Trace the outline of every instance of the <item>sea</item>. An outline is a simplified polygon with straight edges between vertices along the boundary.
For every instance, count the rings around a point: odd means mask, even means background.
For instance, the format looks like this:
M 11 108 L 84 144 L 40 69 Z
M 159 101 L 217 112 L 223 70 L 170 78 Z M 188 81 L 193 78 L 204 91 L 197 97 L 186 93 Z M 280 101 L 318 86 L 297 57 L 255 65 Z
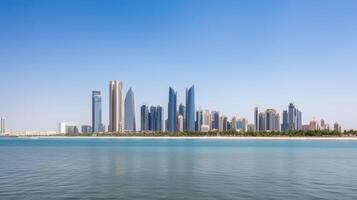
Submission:
M 38 199 L 141 199 L 146 200 L 169 199 L 196 200 L 225 199 L 229 200 L 238 199 L 265 199 L 284 200 L 327 199 L 340 200 L 357 199 L 357 141 L 333 140 L 302 140 L 214 139 L 135 139 L 66 138 L 0 138 L 0 200 Z

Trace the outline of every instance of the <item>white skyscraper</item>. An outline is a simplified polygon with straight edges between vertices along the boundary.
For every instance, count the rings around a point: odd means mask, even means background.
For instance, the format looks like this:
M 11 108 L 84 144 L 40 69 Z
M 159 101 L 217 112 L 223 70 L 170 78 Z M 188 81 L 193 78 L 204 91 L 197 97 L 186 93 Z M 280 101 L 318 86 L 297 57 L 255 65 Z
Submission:
M 179 115 L 177 119 L 177 124 L 178 130 L 179 132 L 183 132 L 184 128 L 184 119 L 182 115 Z
M 123 85 L 122 81 L 115 80 L 111 81 L 110 80 L 109 91 L 109 131 L 112 132 L 122 132 L 124 127 L 124 123 L 123 94 Z
M 6 122 L 5 118 L 1 118 L 0 123 L 0 132 L 1 134 L 5 134 L 6 132 Z

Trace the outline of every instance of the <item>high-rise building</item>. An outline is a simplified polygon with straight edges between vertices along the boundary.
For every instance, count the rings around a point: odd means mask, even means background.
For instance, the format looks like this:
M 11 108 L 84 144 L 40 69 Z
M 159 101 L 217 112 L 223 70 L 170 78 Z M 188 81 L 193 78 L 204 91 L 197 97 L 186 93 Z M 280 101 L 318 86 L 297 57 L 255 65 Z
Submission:
M 338 123 L 334 123 L 334 131 L 338 132 L 342 132 L 342 128 L 341 127 Z
M 254 117 L 255 131 L 257 131 L 258 133 L 259 129 L 259 114 L 258 107 L 255 107 L 254 113 Z
M 1 134 L 5 134 L 6 132 L 6 119 L 5 118 L 1 118 L 0 121 L 0 132 Z
M 212 128 L 212 121 L 211 112 L 209 110 L 205 110 L 203 118 L 203 125 L 201 127 L 201 131 L 206 132 L 211 130 Z
M 183 132 L 184 129 L 183 124 L 183 116 L 182 115 L 178 115 L 177 122 L 178 131 L 181 132 Z
M 220 116 L 219 118 L 219 122 L 218 131 L 222 132 L 223 130 L 224 132 L 224 119 L 225 117 L 224 116 Z
M 185 131 L 186 129 L 186 108 L 184 104 L 180 103 L 178 107 L 178 115 L 182 115 L 183 117 L 184 124 L 183 126 Z
M 228 130 L 230 125 L 227 117 L 223 117 L 223 131 L 227 131 Z
M 142 105 L 141 108 L 141 131 L 148 131 L 149 129 L 149 113 L 148 106 L 146 105 Z
M 283 113 L 283 121 L 281 127 L 281 131 L 283 132 L 287 132 L 289 129 L 289 123 L 288 114 L 287 110 L 284 110 Z
M 154 131 L 158 132 L 162 132 L 164 131 L 163 120 L 163 107 L 161 106 L 157 106 L 156 109 L 156 118 L 155 116 L 156 122 L 156 130 Z
M 219 118 L 220 120 L 219 112 L 217 111 L 212 111 L 212 116 L 211 114 L 212 120 L 212 125 L 211 129 L 214 130 L 218 130 L 219 128 Z
M 195 131 L 195 109 L 196 111 L 195 104 L 195 93 L 194 86 L 192 86 L 187 90 L 186 88 L 186 118 L 185 116 L 186 124 L 186 129 L 189 131 Z
M 59 133 L 62 134 L 78 134 L 78 130 L 77 126 L 73 123 L 70 123 L 62 122 L 60 123 L 59 124 Z
M 124 121 L 125 119 L 124 127 L 125 131 L 136 131 L 136 126 L 135 113 L 134 94 L 131 88 L 130 88 L 127 93 L 125 99 L 124 106 L 125 104 L 124 111 L 124 117 L 125 115 Z
M 149 118 L 149 129 L 150 131 L 154 131 L 155 132 L 157 130 L 156 125 L 157 109 L 157 107 L 153 106 L 150 107 Z
M 288 111 L 289 129 L 290 130 L 302 130 L 302 115 L 301 111 L 297 109 L 295 105 L 292 103 L 290 103 L 289 106 Z
M 91 133 L 93 129 L 92 128 L 90 125 L 82 125 L 81 128 L 81 133 Z
M 236 131 L 237 129 L 237 119 L 234 115 L 234 117 L 232 117 L 231 124 L 231 130 Z
M 178 129 L 176 128 L 177 122 L 177 95 L 176 91 L 174 91 L 170 86 L 169 91 L 169 95 L 168 112 L 168 118 L 167 127 L 167 131 L 172 132 L 174 132 Z
M 275 109 L 267 109 L 265 113 L 266 123 L 265 131 L 279 131 L 280 129 L 280 119 L 279 115 Z
M 257 130 L 262 131 L 266 131 L 266 117 L 265 113 L 261 112 L 258 116 L 259 116 L 259 129 Z
M 124 123 L 123 94 L 123 84 L 122 82 L 117 80 L 112 80 L 114 81 L 110 81 L 109 92 L 109 132 L 122 132 L 124 127 Z
M 102 99 L 101 92 L 99 91 L 92 91 L 92 132 L 104 132 L 104 127 L 102 123 Z
M 197 110 L 196 113 L 196 131 L 201 131 L 201 127 L 203 124 L 204 119 L 203 118 L 203 111 L 201 110 Z

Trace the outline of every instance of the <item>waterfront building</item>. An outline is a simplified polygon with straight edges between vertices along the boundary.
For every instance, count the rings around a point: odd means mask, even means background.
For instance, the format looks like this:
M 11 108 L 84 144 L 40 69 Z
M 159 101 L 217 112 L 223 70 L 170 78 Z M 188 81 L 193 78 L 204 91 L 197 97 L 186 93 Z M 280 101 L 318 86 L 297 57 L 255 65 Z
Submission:
M 149 118 L 149 129 L 150 131 L 154 131 L 155 132 L 157 128 L 156 127 L 156 123 L 157 111 L 157 107 L 153 106 L 150 107 Z
M 266 131 L 266 117 L 265 113 L 261 112 L 258 116 L 259 116 L 259 129 L 257 130 L 262 131 Z
M 114 80 L 109 82 L 109 132 L 122 132 L 124 127 L 124 123 L 123 94 L 123 85 L 122 81 Z
M 62 134 L 78 134 L 78 130 L 77 126 L 73 123 L 72 123 L 63 122 L 59 123 L 59 133 Z
M 224 131 L 224 118 L 226 117 L 222 116 L 219 116 L 219 122 L 218 131 L 220 132 Z
M 169 91 L 169 95 L 168 112 L 167 127 L 167 131 L 171 132 L 175 132 L 177 129 L 176 130 L 177 120 L 177 94 L 175 90 L 173 90 L 170 86 Z
M 201 127 L 203 124 L 203 119 L 204 121 L 203 116 L 203 111 L 201 110 L 197 110 L 196 113 L 196 126 L 195 130 L 197 131 L 201 131 Z
M 0 121 L 0 134 L 5 134 L 6 132 L 6 119 L 5 118 L 1 118 Z
M 259 129 L 259 114 L 258 107 L 255 107 L 254 112 L 254 117 L 255 131 L 257 131 L 258 133 Z
M 177 122 L 178 131 L 181 132 L 185 131 L 184 130 L 184 129 L 183 125 L 184 121 L 183 119 L 184 119 L 182 115 L 178 115 Z
M 186 130 L 186 108 L 184 104 L 180 103 L 178 107 L 178 115 L 182 115 L 183 117 L 184 124 L 183 127 L 184 125 L 184 130 Z
M 265 131 L 279 131 L 280 129 L 280 119 L 279 115 L 275 109 L 267 109 L 265 113 L 266 123 Z
M 201 126 L 201 130 L 202 132 L 204 128 L 206 130 L 209 131 L 212 129 L 212 121 L 211 112 L 209 110 L 205 110 L 203 120 L 203 125 Z
M 141 108 L 141 131 L 148 131 L 149 129 L 149 113 L 148 106 L 146 105 L 142 105 Z
M 81 128 L 81 133 L 91 133 L 93 129 L 92 128 L 90 125 L 82 125 Z
M 283 113 L 283 121 L 281 127 L 281 131 L 283 132 L 287 132 L 289 129 L 289 123 L 288 114 L 287 110 L 284 110 Z
M 237 119 L 234 115 L 234 117 L 232 117 L 231 122 L 231 130 L 236 131 L 237 129 Z
M 247 131 L 250 132 L 255 132 L 256 131 L 255 128 L 256 128 L 255 124 L 248 124 L 248 128 Z
M 290 103 L 289 105 L 288 112 L 289 128 L 290 132 L 292 130 L 302 130 L 302 115 L 301 111 L 297 109 L 295 105 L 292 103 Z
M 124 117 L 125 115 L 124 122 L 124 130 L 127 131 L 131 132 L 132 131 L 136 131 L 136 124 L 135 113 L 134 94 L 131 88 L 130 88 L 127 93 L 125 98 L 124 105 Z
M 99 91 L 92 91 L 92 128 L 91 132 L 104 132 L 104 127 L 102 123 L 102 99 L 101 92 Z
M 341 127 L 338 123 L 334 123 L 334 131 L 338 132 L 342 132 L 342 128 Z
M 195 91 L 194 86 L 192 86 L 188 89 L 186 89 L 186 115 L 185 119 L 186 123 L 185 122 L 186 126 L 185 128 L 189 131 L 195 131 L 195 109 L 196 111 L 195 104 Z
M 212 115 L 211 113 L 212 119 L 212 125 L 211 129 L 214 130 L 219 130 L 219 122 L 220 116 L 218 111 L 212 111 Z

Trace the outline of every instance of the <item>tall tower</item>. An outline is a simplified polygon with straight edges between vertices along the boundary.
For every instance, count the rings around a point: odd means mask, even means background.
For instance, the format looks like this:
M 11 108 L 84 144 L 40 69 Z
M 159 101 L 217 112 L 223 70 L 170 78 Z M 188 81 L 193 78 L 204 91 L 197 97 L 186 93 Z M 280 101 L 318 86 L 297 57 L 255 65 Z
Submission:
M 172 132 L 178 131 L 177 130 L 176 126 L 177 124 L 177 94 L 175 90 L 170 87 L 169 90 L 169 94 L 168 111 L 168 116 L 167 127 L 167 131 Z
M 102 99 L 101 92 L 99 91 L 92 91 L 92 132 L 101 132 L 105 130 L 103 130 L 102 117 Z
M 123 126 L 124 119 L 123 98 L 122 89 L 123 91 L 123 85 L 122 81 L 115 80 L 111 80 L 109 86 L 109 131 L 112 132 L 122 132 L 124 127 Z
M 141 130 L 144 131 L 148 131 L 149 129 L 149 115 L 148 106 L 146 105 L 142 105 L 141 108 Z
M 187 90 L 186 88 L 186 123 L 186 127 L 188 131 L 195 131 L 195 93 L 194 86 L 192 86 Z
M 254 113 L 254 117 L 255 131 L 258 132 L 259 130 L 259 114 L 258 107 L 255 107 Z
M 136 131 L 135 113 L 134 95 L 134 94 L 131 88 L 130 88 L 127 93 L 126 95 L 124 105 L 125 103 L 125 109 L 124 114 L 125 118 L 124 129 L 127 131 Z
M 5 134 L 6 132 L 6 122 L 5 118 L 1 118 L 0 121 L 0 132 L 1 134 Z

